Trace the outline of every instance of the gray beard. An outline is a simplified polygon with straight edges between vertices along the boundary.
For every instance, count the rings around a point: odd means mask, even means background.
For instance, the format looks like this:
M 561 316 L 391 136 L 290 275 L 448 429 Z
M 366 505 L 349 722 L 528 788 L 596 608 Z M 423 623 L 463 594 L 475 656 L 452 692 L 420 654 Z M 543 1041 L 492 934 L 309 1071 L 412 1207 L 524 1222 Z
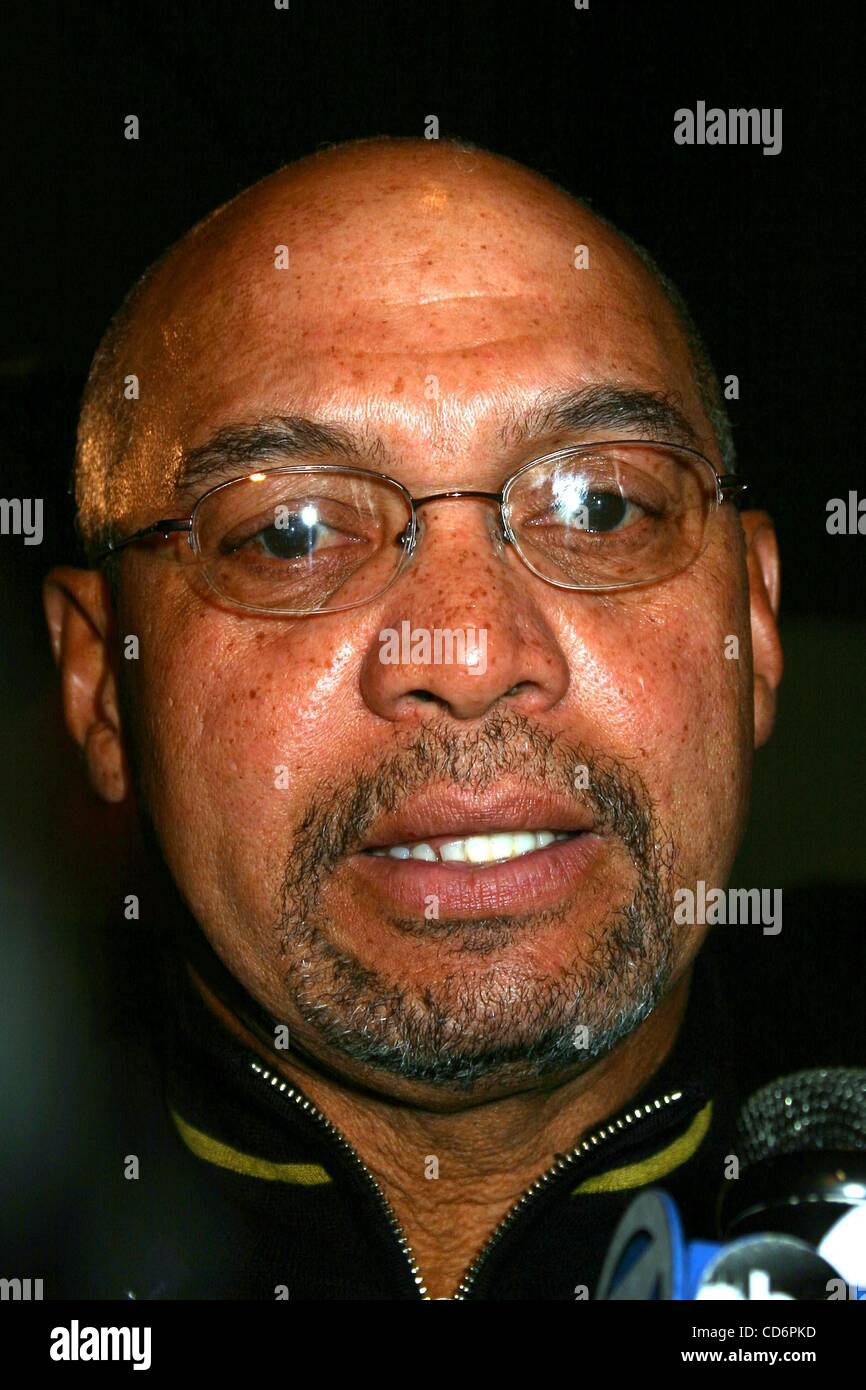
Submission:
M 469 738 L 444 721 L 425 725 L 377 768 L 328 785 L 310 806 L 298 831 L 282 884 L 276 923 L 288 997 L 318 1038 L 346 1057 L 401 1079 L 469 1091 L 486 1082 L 529 1084 L 545 1076 L 587 1069 L 617 1046 L 656 1008 L 670 982 L 673 960 L 673 842 L 663 832 L 644 784 L 624 766 L 540 730 L 523 716 L 493 714 Z M 421 988 L 409 988 L 334 946 L 321 896 L 329 875 L 344 856 L 358 850 L 377 815 L 394 812 L 408 796 L 437 781 L 481 792 L 505 776 L 566 793 L 581 807 L 593 810 L 597 831 L 620 838 L 638 872 L 634 897 L 595 928 L 587 953 L 571 968 L 551 974 L 508 971 L 500 960 L 501 949 L 558 914 L 549 912 L 462 921 L 388 921 L 394 931 L 447 941 L 458 954 L 472 954 L 473 971 L 457 968 Z M 587 768 L 589 788 L 575 790 L 578 768 Z M 478 955 L 491 958 L 487 971 L 478 970 Z

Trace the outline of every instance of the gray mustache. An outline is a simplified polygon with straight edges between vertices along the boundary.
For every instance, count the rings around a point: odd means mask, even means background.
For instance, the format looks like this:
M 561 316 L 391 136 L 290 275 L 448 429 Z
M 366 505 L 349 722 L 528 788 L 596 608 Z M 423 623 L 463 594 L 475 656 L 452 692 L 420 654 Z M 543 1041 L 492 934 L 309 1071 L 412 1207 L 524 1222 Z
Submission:
M 645 867 L 654 849 L 655 818 L 651 798 L 641 779 L 621 762 L 552 734 L 520 714 L 491 712 L 481 727 L 468 734 L 458 732 L 447 719 L 431 721 L 410 735 L 373 770 L 361 770 L 338 781 L 328 781 L 307 808 L 295 836 L 289 873 L 294 886 L 305 880 L 312 888 L 344 857 L 359 850 L 371 825 L 381 814 L 394 814 L 409 797 L 434 784 L 448 784 L 480 794 L 506 776 L 570 797 L 577 805 L 590 810 L 599 829 L 619 838 L 635 862 Z

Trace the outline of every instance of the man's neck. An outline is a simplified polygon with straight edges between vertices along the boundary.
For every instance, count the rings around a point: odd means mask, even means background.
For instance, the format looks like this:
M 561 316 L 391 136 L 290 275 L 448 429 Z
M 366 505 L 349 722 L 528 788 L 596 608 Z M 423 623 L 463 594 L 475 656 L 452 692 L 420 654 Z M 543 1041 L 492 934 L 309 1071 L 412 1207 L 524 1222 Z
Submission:
M 457 1111 L 434 1111 L 344 1085 L 297 1052 L 285 1058 L 267 1050 L 190 966 L 190 977 L 207 1005 L 226 1027 L 300 1088 L 342 1133 L 375 1176 L 403 1227 L 431 1297 L 450 1297 L 480 1249 L 523 1192 L 554 1162 L 555 1155 L 572 1148 L 604 1119 L 627 1105 L 665 1061 L 677 1036 L 687 1002 L 691 971 L 681 978 L 658 1007 L 614 1052 L 584 1073 L 546 1089 L 526 1090 Z

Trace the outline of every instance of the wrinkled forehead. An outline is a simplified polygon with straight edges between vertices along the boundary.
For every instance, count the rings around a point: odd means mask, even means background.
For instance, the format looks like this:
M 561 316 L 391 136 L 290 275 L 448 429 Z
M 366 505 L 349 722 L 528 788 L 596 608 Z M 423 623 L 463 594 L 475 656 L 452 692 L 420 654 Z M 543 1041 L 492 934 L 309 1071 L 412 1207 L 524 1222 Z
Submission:
M 159 273 L 140 311 L 135 340 L 144 379 L 137 432 L 115 496 L 124 513 L 168 503 L 185 453 L 225 425 L 285 413 L 321 415 L 342 423 L 373 422 L 384 433 L 402 433 L 422 448 L 428 435 L 441 447 L 446 416 L 459 447 L 499 425 L 504 411 L 552 386 L 617 381 L 678 394 L 698 424 L 702 418 L 685 343 L 669 305 L 650 276 L 612 231 L 536 176 L 506 172 L 482 181 L 470 173 L 402 172 L 378 179 L 349 168 L 338 178 L 319 177 L 255 189 L 196 228 Z

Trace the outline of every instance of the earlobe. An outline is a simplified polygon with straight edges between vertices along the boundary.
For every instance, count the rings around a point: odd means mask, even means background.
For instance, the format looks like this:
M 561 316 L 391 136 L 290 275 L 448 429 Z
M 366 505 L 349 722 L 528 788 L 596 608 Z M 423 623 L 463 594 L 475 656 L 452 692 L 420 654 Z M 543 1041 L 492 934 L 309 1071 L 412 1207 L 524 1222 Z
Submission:
M 90 726 L 85 737 L 84 752 L 91 784 L 98 795 L 107 802 L 121 802 L 126 799 L 127 789 L 126 767 L 119 732 L 107 723 L 101 722 Z
M 749 587 L 754 693 L 754 741 L 756 749 L 766 742 L 772 732 L 776 707 L 776 693 L 782 677 L 784 662 L 777 621 L 780 598 L 780 561 L 774 526 L 768 514 L 758 511 L 748 511 L 740 514 L 747 547 L 747 566 Z
M 117 692 L 117 681 L 112 652 L 114 617 L 107 581 L 100 572 L 61 566 L 51 571 L 43 585 L 43 599 L 52 652 L 60 671 L 64 714 L 68 730 L 84 754 L 90 782 L 99 797 L 117 803 L 126 797 L 129 787 L 129 773 L 122 743 Z

